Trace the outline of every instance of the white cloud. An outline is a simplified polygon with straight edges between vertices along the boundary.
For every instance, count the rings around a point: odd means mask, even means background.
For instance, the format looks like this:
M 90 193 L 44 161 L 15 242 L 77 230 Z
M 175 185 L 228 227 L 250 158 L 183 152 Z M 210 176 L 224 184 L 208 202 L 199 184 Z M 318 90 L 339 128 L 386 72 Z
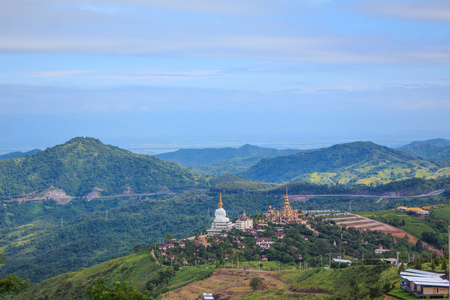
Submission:
M 55 71 L 40 71 L 25 73 L 23 75 L 31 77 L 63 77 L 78 74 L 83 74 L 99 72 L 96 70 L 57 70 Z
M 383 0 L 379 1 L 361 1 L 356 7 L 357 7 L 368 13 L 377 15 L 390 17 L 431 21 L 442 22 L 450 22 L 450 1 L 446 0 L 433 0 L 409 1 L 390 0 L 388 1 Z

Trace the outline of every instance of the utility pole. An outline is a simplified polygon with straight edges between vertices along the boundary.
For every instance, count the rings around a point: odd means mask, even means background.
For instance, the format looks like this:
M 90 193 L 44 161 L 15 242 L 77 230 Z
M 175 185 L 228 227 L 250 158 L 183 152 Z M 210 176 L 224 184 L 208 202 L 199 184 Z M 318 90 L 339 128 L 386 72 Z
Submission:
M 61 228 L 63 228 L 63 218 L 61 216 Z
M 108 219 L 108 211 L 106 211 L 106 219 Z

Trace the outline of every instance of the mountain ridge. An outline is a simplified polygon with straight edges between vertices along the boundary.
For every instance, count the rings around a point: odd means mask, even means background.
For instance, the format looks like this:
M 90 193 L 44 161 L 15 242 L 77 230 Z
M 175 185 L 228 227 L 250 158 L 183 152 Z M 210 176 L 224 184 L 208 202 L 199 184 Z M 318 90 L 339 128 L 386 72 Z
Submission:
M 131 190 L 138 193 L 147 192 L 152 192 L 163 189 L 179 189 L 190 188 L 205 181 L 203 177 L 185 168 L 170 162 L 164 161 L 156 157 L 136 154 L 118 147 L 104 144 L 99 140 L 92 138 L 76 137 L 63 144 L 52 147 L 29 156 L 0 161 L 0 197 L 12 197 L 34 192 L 41 192 L 53 186 L 62 190 L 72 196 L 83 196 L 95 190 L 105 195 L 121 194 L 126 190 Z
M 415 141 L 411 143 L 396 149 L 413 156 L 429 160 L 441 166 L 450 166 L 450 140 L 440 138 L 421 141 Z
M 402 178 L 419 176 L 423 173 L 431 177 L 431 173 L 441 176 L 450 170 L 441 170 L 435 164 L 409 155 L 401 151 L 378 145 L 372 142 L 354 142 L 350 143 L 340 144 L 315 151 L 308 151 L 286 156 L 263 159 L 239 175 L 254 180 L 279 183 L 293 181 L 304 181 L 316 183 L 343 184 L 379 184 L 397 180 Z

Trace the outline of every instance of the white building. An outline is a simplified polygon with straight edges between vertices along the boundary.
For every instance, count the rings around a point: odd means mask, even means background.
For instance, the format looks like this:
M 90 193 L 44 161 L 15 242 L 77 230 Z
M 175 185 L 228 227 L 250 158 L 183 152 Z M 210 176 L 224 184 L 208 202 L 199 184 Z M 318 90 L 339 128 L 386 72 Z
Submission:
M 216 209 L 215 214 L 215 218 L 210 229 L 207 230 L 209 236 L 210 235 L 217 235 L 221 233 L 224 229 L 227 232 L 234 228 L 235 224 L 231 222 L 230 223 L 230 219 L 226 217 L 226 212 L 223 208 L 222 198 L 220 193 L 220 197 L 218 205 L 218 209 Z
M 243 231 L 250 228 L 253 228 L 253 221 L 251 217 L 247 216 L 246 217 L 245 210 L 244 211 L 242 217 L 239 217 L 236 222 L 235 224 L 235 228 Z

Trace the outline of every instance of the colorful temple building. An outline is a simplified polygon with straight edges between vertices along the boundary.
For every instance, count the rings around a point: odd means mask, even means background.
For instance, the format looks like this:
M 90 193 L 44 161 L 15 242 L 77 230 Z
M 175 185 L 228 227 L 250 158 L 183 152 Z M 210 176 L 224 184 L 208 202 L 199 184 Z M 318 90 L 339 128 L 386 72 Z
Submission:
M 270 206 L 269 207 L 268 212 L 263 214 L 267 219 L 267 220 L 277 224 L 301 223 L 302 220 L 300 216 L 304 214 L 299 210 L 297 209 L 293 210 L 290 204 L 287 191 L 286 192 L 286 193 L 284 205 L 278 212 L 274 207 Z

